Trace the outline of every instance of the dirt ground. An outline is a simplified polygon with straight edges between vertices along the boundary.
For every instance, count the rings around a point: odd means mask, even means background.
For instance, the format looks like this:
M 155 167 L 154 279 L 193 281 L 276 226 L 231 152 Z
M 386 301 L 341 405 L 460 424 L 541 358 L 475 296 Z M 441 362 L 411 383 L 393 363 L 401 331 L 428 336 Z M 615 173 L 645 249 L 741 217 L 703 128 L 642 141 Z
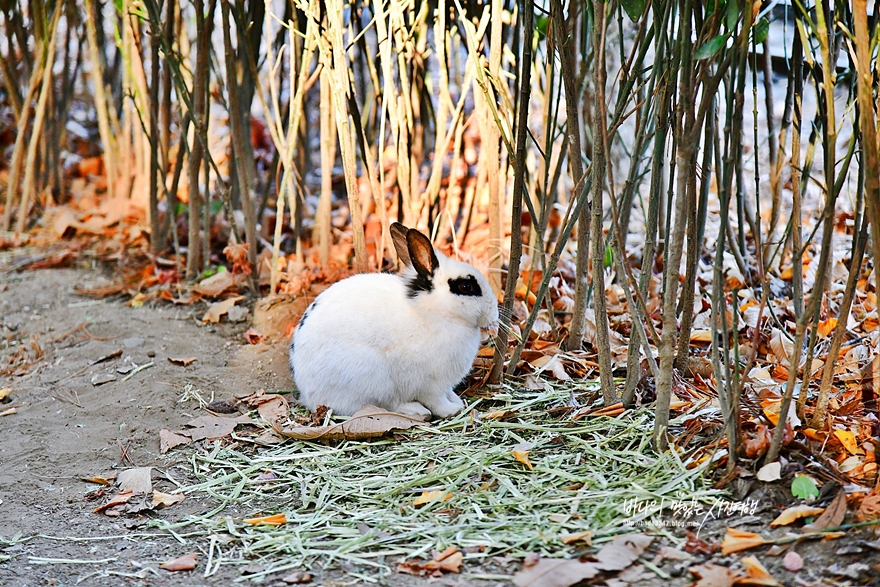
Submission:
M 230 399 L 263 389 L 270 391 L 291 389 L 283 344 L 250 346 L 242 338 L 249 323 L 205 325 L 199 321 L 205 305 L 179 306 L 163 303 L 134 308 L 114 300 L 96 301 L 74 294 L 73 287 L 98 287 L 111 279 L 98 270 L 83 268 L 0 274 L 0 369 L 23 345 L 33 362 L 22 375 L 0 376 L 0 387 L 13 389 L 0 413 L 15 407 L 15 413 L 0 417 L 0 586 L 101 585 L 124 578 L 126 585 L 226 585 L 243 576 L 230 566 L 207 578 L 203 576 L 208 540 L 174 536 L 144 528 L 146 516 L 113 517 L 92 513 L 99 501 L 86 501 L 86 495 L 100 487 L 82 479 L 133 466 L 153 466 L 155 488 L 169 492 L 186 466 L 187 449 L 159 455 L 159 430 L 176 429 L 199 414 L 196 402 L 179 402 L 188 383 L 207 399 Z M 767 567 L 788 585 L 880 585 L 880 566 L 852 581 L 828 573 L 833 564 L 840 570 L 852 564 L 878 565 L 880 552 L 868 545 L 877 538 L 862 530 L 833 542 L 802 543 L 797 549 L 807 563 L 798 576 L 782 569 L 781 558 L 760 557 Z M 506 580 L 477 581 L 474 575 L 509 576 L 519 568 L 518 560 L 467 569 L 467 573 L 429 580 L 394 574 L 381 582 L 390 585 L 510 585 Z M 686 563 L 664 562 L 665 579 L 655 575 L 638 585 L 684 586 L 694 581 L 686 571 L 688 565 L 711 558 L 714 564 L 729 564 L 737 559 L 715 555 Z M 149 515 L 172 521 L 210 510 L 216 503 L 191 497 L 179 505 Z M 171 573 L 158 569 L 158 564 L 190 552 L 200 552 L 200 565 L 191 573 Z M 779 496 L 751 494 L 768 508 L 740 527 L 746 530 L 765 532 Z M 315 572 L 314 585 L 351 585 L 359 583 L 339 570 L 322 572 Z M 706 528 L 705 539 L 720 539 L 727 524 L 724 520 Z M 186 368 L 169 362 L 169 358 L 196 358 Z M 121 371 L 153 363 L 125 380 Z M 280 576 L 264 580 L 264 584 L 285 585 Z M 121 355 L 103 362 L 92 363 L 119 350 Z M 116 380 L 94 385 L 113 374 Z

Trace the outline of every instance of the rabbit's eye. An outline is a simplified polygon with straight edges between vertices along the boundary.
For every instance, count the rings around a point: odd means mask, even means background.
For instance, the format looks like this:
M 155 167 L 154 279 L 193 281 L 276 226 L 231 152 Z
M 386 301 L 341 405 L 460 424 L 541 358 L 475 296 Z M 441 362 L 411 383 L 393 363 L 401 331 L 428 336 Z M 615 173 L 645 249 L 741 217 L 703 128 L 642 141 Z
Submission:
M 482 295 L 482 291 L 476 279 L 472 274 L 467 276 L 454 279 L 450 279 L 448 281 L 451 293 L 457 295 L 478 297 Z

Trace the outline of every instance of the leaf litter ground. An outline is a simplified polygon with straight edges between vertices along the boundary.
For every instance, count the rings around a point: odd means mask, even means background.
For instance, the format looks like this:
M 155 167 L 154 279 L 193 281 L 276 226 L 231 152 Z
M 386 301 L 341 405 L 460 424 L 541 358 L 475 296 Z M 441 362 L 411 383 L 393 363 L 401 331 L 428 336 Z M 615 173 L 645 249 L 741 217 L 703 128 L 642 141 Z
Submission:
M 709 488 L 700 467 L 680 461 L 676 454 L 655 455 L 650 448 L 651 417 L 646 410 L 631 412 L 624 418 L 588 417 L 575 422 L 570 416 L 553 416 L 554 408 L 568 406 L 576 391 L 548 386 L 541 392 L 506 387 L 490 400 L 474 400 L 463 414 L 433 426 L 422 426 L 378 442 L 345 441 L 329 444 L 290 440 L 276 446 L 250 450 L 248 443 L 214 444 L 213 449 L 191 455 L 192 471 L 200 483 L 179 488 L 188 495 L 209 495 L 221 503 L 214 512 L 171 525 L 161 521 L 152 522 L 161 529 L 216 537 L 208 566 L 261 564 L 254 578 L 287 570 L 341 565 L 351 574 L 371 580 L 390 572 L 397 561 L 422 557 L 454 545 L 466 553 L 466 563 L 500 555 L 521 558 L 533 553 L 554 557 L 574 555 L 579 547 L 570 537 L 591 532 L 594 544 L 610 540 L 615 534 L 633 532 L 633 525 L 650 525 L 652 512 L 625 513 L 626 502 L 653 500 L 709 502 L 722 493 Z M 254 525 L 244 522 L 243 516 L 284 514 L 284 525 Z M 530 447 L 527 457 L 531 470 L 512 453 L 523 446 Z M 596 389 L 592 383 L 579 390 Z

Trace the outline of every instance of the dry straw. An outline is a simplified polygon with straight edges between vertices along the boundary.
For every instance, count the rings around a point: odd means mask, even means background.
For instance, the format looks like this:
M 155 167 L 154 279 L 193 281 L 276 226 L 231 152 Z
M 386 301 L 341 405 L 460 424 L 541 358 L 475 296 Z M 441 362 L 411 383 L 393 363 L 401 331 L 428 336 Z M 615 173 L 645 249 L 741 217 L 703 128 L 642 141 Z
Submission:
M 707 486 L 701 466 L 688 468 L 673 452 L 658 456 L 650 449 L 652 420 L 647 410 L 634 411 L 620 418 L 588 418 L 572 421 L 573 410 L 550 410 L 573 405 L 579 393 L 596 389 L 592 382 L 573 389 L 550 388 L 537 392 L 506 387 L 490 401 L 476 400 L 465 413 L 437 425 L 416 428 L 392 439 L 370 442 L 349 441 L 326 445 L 295 440 L 245 453 L 243 443 L 228 448 L 217 443 L 211 451 L 192 456 L 192 468 L 200 483 L 179 489 L 189 495 L 215 498 L 220 504 L 212 513 L 178 523 L 153 522 L 162 529 L 175 531 L 188 526 L 189 535 L 225 533 L 225 548 L 212 548 L 212 573 L 222 564 L 260 563 L 265 566 L 260 576 L 294 568 L 345 564 L 371 576 L 386 574 L 393 563 L 454 545 L 461 549 L 473 548 L 469 560 L 504 554 L 519 558 L 535 551 L 545 556 L 566 556 L 574 547 L 563 544 L 561 536 L 591 530 L 596 543 L 619 532 L 632 531 L 631 523 L 645 521 L 652 512 L 626 516 L 623 510 L 626 500 L 710 500 L 718 493 Z M 285 513 L 287 523 L 280 526 L 252 526 L 241 521 L 255 514 Z M 532 471 L 512 456 L 514 447 L 530 442 Z M 436 500 L 418 508 L 413 502 L 426 491 L 438 491 Z M 267 470 L 274 479 L 265 482 Z

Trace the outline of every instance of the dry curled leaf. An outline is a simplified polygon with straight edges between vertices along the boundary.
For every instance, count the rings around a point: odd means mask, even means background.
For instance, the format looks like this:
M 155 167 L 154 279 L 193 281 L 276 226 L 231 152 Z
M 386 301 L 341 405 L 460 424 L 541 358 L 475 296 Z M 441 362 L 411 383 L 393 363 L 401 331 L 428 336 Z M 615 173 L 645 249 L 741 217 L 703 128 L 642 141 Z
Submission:
M 559 537 L 560 541 L 566 544 L 572 544 L 576 542 L 584 542 L 587 546 L 591 546 L 591 536 L 592 532 L 588 530 L 580 532 L 568 534 L 564 534 Z
M 418 561 L 420 560 L 400 562 L 397 566 L 397 572 L 421 576 L 428 574 L 435 576 L 440 576 L 443 572 L 460 573 L 460 569 L 463 558 L 463 553 L 459 551 L 457 547 L 453 546 L 449 546 L 443 551 L 435 555 L 431 561 Z
M 168 494 L 158 491 L 153 491 L 152 500 L 151 504 L 153 509 L 160 509 L 171 506 L 184 501 L 185 497 L 183 494 Z
M 872 493 L 864 497 L 856 514 L 856 518 L 859 522 L 870 521 L 880 518 L 880 494 L 876 493 Z
M 766 544 L 767 540 L 762 537 L 758 534 L 739 530 L 735 528 L 727 528 L 725 536 L 722 542 L 722 553 L 726 555 Z
M 804 526 L 802 530 L 804 533 L 821 532 L 829 528 L 837 527 L 842 523 L 846 513 L 847 506 L 846 493 L 844 489 L 840 489 L 835 497 L 822 514 L 812 523 Z
M 248 243 L 240 243 L 236 244 L 231 244 L 224 248 L 223 252 L 229 262 L 233 265 L 232 270 L 232 274 L 250 275 L 252 271 L 251 266 L 247 258 L 249 245 Z
M 799 519 L 816 516 L 824 512 L 826 508 L 817 507 L 813 507 L 806 504 L 799 504 L 799 505 L 787 508 L 776 517 L 770 524 L 771 527 L 786 526 L 791 524 Z
M 359 440 L 383 436 L 393 430 L 405 430 L 424 423 L 423 421 L 407 416 L 384 410 L 375 406 L 367 405 L 347 420 L 339 424 L 315 427 L 307 426 L 296 426 L 284 428 L 276 428 L 276 432 L 284 436 L 301 440 L 311 440 L 324 439 L 337 440 L 342 439 Z
M 596 555 L 598 567 L 605 571 L 619 571 L 629 566 L 642 554 L 653 541 L 653 537 L 641 534 L 616 535 L 611 542 L 604 545 Z
M 197 359 L 196 357 L 180 358 L 176 358 L 168 357 L 168 361 L 174 365 L 186 367 L 196 361 Z
M 177 446 L 192 443 L 192 438 L 188 435 L 183 434 L 179 432 L 173 432 L 163 428 L 160 432 L 160 453 L 164 454 L 169 450 Z
M 224 315 L 239 301 L 243 299 L 243 296 L 236 296 L 211 304 L 208 309 L 201 319 L 202 322 L 211 323 L 218 323 L 223 315 Z
M 512 452 L 514 459 L 526 466 L 529 470 L 533 470 L 533 467 L 529 459 L 530 450 L 534 447 L 534 444 L 529 442 L 523 442 L 515 447 Z
M 689 572 L 699 579 L 692 587 L 732 587 L 737 577 L 729 568 L 718 565 L 710 564 L 703 564 L 690 567 Z
M 185 571 L 191 571 L 196 567 L 197 561 L 197 553 L 191 553 L 158 565 L 161 569 L 172 572 Z
M 136 494 L 146 495 L 152 492 L 151 473 L 152 467 L 140 467 L 120 471 L 117 475 L 116 481 L 121 491 L 129 490 Z
M 419 497 L 412 504 L 417 507 L 423 505 L 434 502 L 447 501 L 453 497 L 451 493 L 440 490 L 433 490 L 429 491 L 423 491 Z
M 743 558 L 742 561 L 748 577 L 741 578 L 736 581 L 736 585 L 756 585 L 770 587 L 776 587 L 781 584 L 774 579 L 769 572 L 756 557 L 752 555 Z
M 597 565 L 593 563 L 583 563 L 576 560 L 540 558 L 535 564 L 529 565 L 524 564 L 522 569 L 514 575 L 513 582 L 517 587 L 568 587 L 582 581 L 594 578 L 601 572 Z

